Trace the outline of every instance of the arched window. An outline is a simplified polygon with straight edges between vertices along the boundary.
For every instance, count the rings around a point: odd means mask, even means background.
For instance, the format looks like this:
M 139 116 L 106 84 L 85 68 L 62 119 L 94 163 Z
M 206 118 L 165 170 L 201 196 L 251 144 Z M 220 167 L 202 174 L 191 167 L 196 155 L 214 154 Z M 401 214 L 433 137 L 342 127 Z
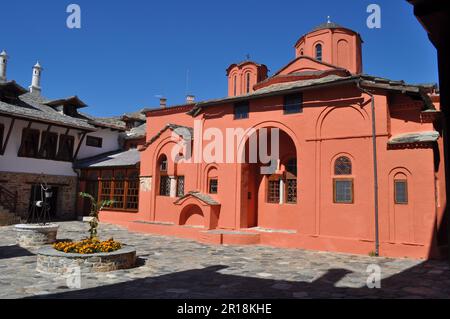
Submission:
M 163 196 L 170 196 L 170 188 L 171 188 L 169 175 L 167 175 L 168 165 L 167 159 L 166 155 L 162 155 L 160 158 L 159 162 L 160 180 L 160 195 Z
M 321 61 L 322 61 L 322 44 L 317 44 L 315 47 L 315 54 L 316 60 Z
M 234 81 L 234 96 L 238 95 L 237 94 L 237 77 L 235 74 L 234 78 L 233 83 Z
M 218 194 L 219 187 L 218 176 L 218 171 L 216 167 L 213 167 L 209 169 L 207 173 L 207 190 L 209 194 Z
M 167 157 L 164 155 L 162 155 L 159 162 L 159 166 L 160 172 L 167 172 Z
M 333 179 L 333 199 L 334 203 L 343 204 L 350 204 L 354 203 L 354 181 L 352 177 L 352 161 L 347 157 L 344 156 L 337 158 L 334 164 L 334 173 L 335 177 Z
M 408 203 L 408 183 L 407 176 L 404 174 L 397 174 L 394 178 L 394 200 L 395 204 L 400 205 L 407 205 Z
M 289 159 L 286 165 L 286 203 L 293 204 L 297 203 L 297 158 L 292 158 L 290 159 Z
M 337 175 L 351 175 L 352 173 L 352 165 L 351 161 L 348 157 L 342 156 L 343 157 L 339 157 L 335 162 L 334 169 L 334 174 Z
M 247 73 L 246 76 L 246 92 L 249 93 L 250 93 L 250 73 Z
M 303 56 L 304 55 L 304 51 L 305 50 L 301 49 L 300 54 L 300 56 Z

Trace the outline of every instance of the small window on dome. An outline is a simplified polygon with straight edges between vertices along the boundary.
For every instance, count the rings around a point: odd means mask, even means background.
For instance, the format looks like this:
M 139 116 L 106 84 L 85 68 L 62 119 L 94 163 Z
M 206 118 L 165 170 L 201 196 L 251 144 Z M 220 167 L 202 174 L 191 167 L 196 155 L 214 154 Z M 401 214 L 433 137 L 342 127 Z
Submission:
M 315 48 L 316 54 L 315 56 L 316 60 L 321 61 L 322 61 L 322 46 L 321 44 L 317 44 Z

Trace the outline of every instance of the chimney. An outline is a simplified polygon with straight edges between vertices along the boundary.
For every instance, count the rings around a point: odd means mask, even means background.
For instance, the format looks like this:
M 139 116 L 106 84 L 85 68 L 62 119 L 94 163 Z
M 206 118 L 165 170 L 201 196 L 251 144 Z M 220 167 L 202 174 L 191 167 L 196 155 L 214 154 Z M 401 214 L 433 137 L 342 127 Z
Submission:
M 193 95 L 187 95 L 186 98 L 186 102 L 187 104 L 191 104 L 195 103 L 195 96 Z
M 0 83 L 6 82 L 7 78 L 6 77 L 6 73 L 8 56 L 5 50 L 3 50 L 0 54 Z
M 41 91 L 40 83 L 41 77 L 42 68 L 39 63 L 38 61 L 34 67 L 33 66 L 32 82 L 31 86 L 29 88 L 31 93 L 38 95 L 40 95 Z
M 160 97 L 160 108 L 166 108 L 167 106 L 167 98 L 162 97 L 161 99 Z

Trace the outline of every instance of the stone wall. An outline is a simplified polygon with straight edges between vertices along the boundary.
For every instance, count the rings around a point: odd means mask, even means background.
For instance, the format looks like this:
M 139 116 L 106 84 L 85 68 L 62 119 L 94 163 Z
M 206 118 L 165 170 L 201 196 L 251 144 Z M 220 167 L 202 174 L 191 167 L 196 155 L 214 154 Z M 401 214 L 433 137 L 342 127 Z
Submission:
M 67 220 L 76 218 L 75 213 L 76 208 L 77 186 L 77 177 L 67 176 L 45 175 L 45 180 L 49 186 L 55 187 L 58 189 L 56 207 L 56 219 Z M 41 174 L 16 173 L 4 172 L 0 171 L 0 184 L 12 192 L 18 192 L 18 197 L 17 214 L 25 218 L 28 214 L 31 191 L 33 184 L 39 184 L 42 179 Z
M 117 251 L 108 253 L 100 253 L 88 255 L 65 253 L 56 250 L 51 246 L 42 247 L 38 252 L 37 263 L 37 271 L 46 273 L 50 273 L 64 275 L 71 275 L 77 267 L 81 273 L 91 273 L 115 271 L 121 269 L 128 269 L 134 267 L 136 262 L 136 250 L 130 246 L 126 246 Z

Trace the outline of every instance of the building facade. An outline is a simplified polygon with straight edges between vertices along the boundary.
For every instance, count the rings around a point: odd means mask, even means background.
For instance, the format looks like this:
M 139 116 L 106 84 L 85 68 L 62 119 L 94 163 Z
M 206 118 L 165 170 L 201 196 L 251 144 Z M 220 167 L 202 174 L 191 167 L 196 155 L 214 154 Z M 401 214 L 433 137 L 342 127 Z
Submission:
M 73 219 L 82 214 L 77 208 L 80 177 L 84 173 L 74 165 L 80 160 L 122 151 L 124 144 L 122 136 L 127 135 L 127 127 L 121 118 L 97 118 L 81 112 L 87 105 L 76 96 L 66 98 L 51 100 L 42 95 L 41 85 L 42 67 L 38 62 L 32 69 L 32 83 L 28 90 L 16 83 L 7 79 L 7 66 L 8 56 L 4 50 L 0 55 L 0 224 L 14 223 L 26 219 L 34 202 L 42 199 L 41 184 L 51 188 L 53 196 L 50 201 L 50 215 L 52 219 Z M 131 143 L 134 137 L 130 137 Z
M 191 238 L 204 242 L 222 244 L 257 244 L 389 256 L 423 258 L 439 257 L 447 242 L 445 224 L 443 220 L 446 201 L 439 96 L 435 85 L 414 85 L 363 74 L 361 37 L 358 33 L 328 21 L 296 41 L 294 59 L 269 77 L 266 65 L 250 61 L 233 64 L 227 69 L 228 97 L 212 100 L 147 110 L 147 142 L 140 148 L 140 185 L 138 210 L 131 212 L 104 211 L 101 215 L 102 220 L 125 225 L 133 230 Z M 278 157 L 270 162 L 248 158 L 256 146 L 257 154 L 275 153 Z M 225 144 L 215 142 L 232 134 Z

